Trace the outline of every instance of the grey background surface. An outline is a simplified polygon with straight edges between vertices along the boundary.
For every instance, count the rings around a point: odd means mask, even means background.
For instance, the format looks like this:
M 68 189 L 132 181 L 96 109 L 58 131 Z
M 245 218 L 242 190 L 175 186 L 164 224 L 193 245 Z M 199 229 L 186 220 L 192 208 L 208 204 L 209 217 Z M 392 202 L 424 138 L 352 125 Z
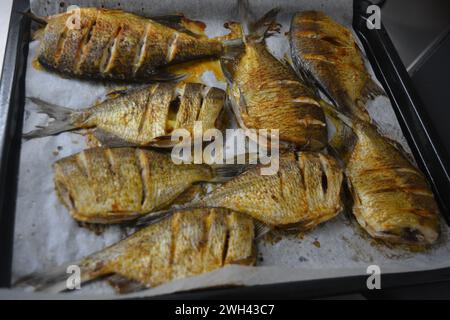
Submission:
M 3 66 L 3 60 L 5 47 L 6 43 L 7 35 L 9 24 L 11 9 L 13 0 L 1 0 L 0 3 L 0 66 Z
M 446 0 L 431 0 L 427 1 L 419 0 L 388 0 L 382 10 L 382 20 L 386 27 L 406 67 L 410 70 L 417 62 L 429 46 L 444 33 L 447 32 L 450 26 L 450 1 Z M 13 0 L 0 0 L 0 67 L 2 67 L 10 16 L 11 8 Z M 359 298 L 357 294 L 346 298 Z M 448 286 L 445 286 L 445 290 L 448 294 Z M 436 292 L 436 287 L 430 290 Z
M 390 35 L 399 54 L 408 70 L 411 69 L 423 52 L 440 36 L 450 28 L 450 1 L 446 0 L 387 0 L 382 9 L 382 20 Z M 3 59 L 9 23 L 11 9 L 13 0 L 0 0 L 0 66 L 3 66 Z

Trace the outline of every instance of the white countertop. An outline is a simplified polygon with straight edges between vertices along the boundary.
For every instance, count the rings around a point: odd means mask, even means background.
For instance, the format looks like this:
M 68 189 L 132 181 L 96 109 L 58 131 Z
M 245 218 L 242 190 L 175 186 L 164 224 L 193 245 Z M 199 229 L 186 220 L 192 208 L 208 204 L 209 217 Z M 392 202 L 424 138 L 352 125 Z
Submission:
M 7 35 L 9 26 L 9 22 L 11 13 L 11 11 L 13 0 L 1 0 L 0 3 L 0 70 L 2 70 L 3 62 L 5 47 L 7 39 Z

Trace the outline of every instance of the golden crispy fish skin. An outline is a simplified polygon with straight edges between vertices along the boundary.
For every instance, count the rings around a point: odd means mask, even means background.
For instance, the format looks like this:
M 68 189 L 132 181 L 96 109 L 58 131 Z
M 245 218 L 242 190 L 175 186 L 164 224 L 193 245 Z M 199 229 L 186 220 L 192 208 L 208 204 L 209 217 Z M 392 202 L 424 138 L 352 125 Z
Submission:
M 414 244 L 432 244 L 438 239 L 440 231 L 439 210 L 429 186 L 423 174 L 408 160 L 403 152 L 398 149 L 392 141 L 378 133 L 376 127 L 363 121 L 354 120 L 353 129 L 356 135 L 355 145 L 348 158 L 345 171 L 354 201 L 353 212 L 358 222 L 372 237 L 395 243 Z
M 284 228 L 298 228 L 304 230 L 312 229 L 317 225 L 334 217 L 342 211 L 343 207 L 341 196 L 343 177 L 343 173 L 336 160 L 330 156 L 319 153 L 307 152 L 302 152 L 297 154 L 291 153 L 280 155 L 279 169 L 278 173 L 273 175 L 260 175 L 259 168 L 253 168 L 229 180 L 201 199 L 192 203 L 192 205 L 223 207 L 235 211 L 244 213 L 271 227 Z
M 232 166 L 224 166 L 222 171 L 215 167 L 207 165 L 182 164 L 178 165 L 174 164 L 169 154 L 165 154 L 154 151 L 136 148 L 95 148 L 85 150 L 77 154 L 56 161 L 53 166 L 55 187 L 59 198 L 69 211 L 73 218 L 79 221 L 94 223 L 117 223 L 136 218 L 141 215 L 159 209 L 167 207 L 181 194 L 195 183 L 208 181 L 213 182 L 218 181 L 234 171 L 238 167 Z
M 224 74 L 229 82 L 228 93 L 234 112 L 241 127 L 255 129 L 279 129 L 279 139 L 306 150 L 321 150 L 327 143 L 327 130 L 324 113 L 320 106 L 315 92 L 298 77 L 292 67 L 286 63 L 281 62 L 268 51 L 264 39 L 267 35 L 271 24 L 273 25 L 277 10 L 272 10 L 253 25 L 258 27 L 249 35 L 245 37 L 245 49 L 221 59 L 221 63 Z
M 223 50 L 223 44 L 219 41 L 197 36 L 154 20 L 118 10 L 95 8 L 80 8 L 79 13 L 79 26 L 70 27 L 70 23 L 74 20 L 74 11 L 59 14 L 45 18 L 47 24 L 44 31 L 37 59 L 41 65 L 50 70 L 74 77 L 93 79 L 106 79 L 124 81 L 143 81 L 158 75 L 159 69 L 166 66 L 182 62 L 206 57 L 219 56 Z
M 24 134 L 24 138 L 33 138 L 51 135 L 70 130 L 94 128 L 97 133 L 104 133 L 132 145 L 157 145 L 164 142 L 163 137 L 169 137 L 174 129 L 185 129 L 193 133 L 194 121 L 201 121 L 203 130 L 214 128 L 225 103 L 225 92 L 217 88 L 209 87 L 201 84 L 181 82 L 177 83 L 158 83 L 142 88 L 129 90 L 92 107 L 85 109 L 76 110 L 54 106 L 34 98 L 30 98 L 37 106 L 41 112 L 57 119 L 47 126 Z
M 294 15 L 292 20 L 289 34 L 292 60 L 299 72 L 305 74 L 316 83 L 337 106 L 344 112 L 353 114 L 366 121 L 370 120 L 364 106 L 365 102 L 376 95 L 382 93 L 381 89 L 373 82 L 365 66 L 361 52 L 352 35 L 351 31 L 334 21 L 322 12 L 314 11 L 304 11 Z
M 256 257 L 256 248 L 254 244 L 254 224 L 252 219 L 241 214 L 224 209 L 197 209 L 186 211 L 180 211 L 156 224 L 145 227 L 127 238 L 103 250 L 93 254 L 83 259 L 78 263 L 81 271 L 82 282 L 89 281 L 108 275 L 118 275 L 130 281 L 135 281 L 147 287 L 154 287 L 176 279 L 185 278 L 212 271 L 228 265 L 254 265 Z M 30 285 L 39 291 L 50 291 L 52 287 L 57 288 L 57 282 L 61 282 L 60 278 L 63 273 L 64 290 L 67 276 L 65 267 L 63 271 L 45 275 L 31 275 L 18 286 Z

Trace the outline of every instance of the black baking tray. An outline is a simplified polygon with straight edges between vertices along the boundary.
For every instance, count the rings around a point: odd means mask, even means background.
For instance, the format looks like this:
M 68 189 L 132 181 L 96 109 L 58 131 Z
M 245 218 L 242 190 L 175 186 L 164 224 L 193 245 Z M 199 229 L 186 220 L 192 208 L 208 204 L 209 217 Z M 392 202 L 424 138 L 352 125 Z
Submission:
M 384 28 L 369 30 L 366 26 L 366 8 L 372 2 L 355 0 L 353 26 L 365 49 L 368 58 L 377 76 L 390 99 L 396 115 L 417 163 L 430 182 L 445 220 L 450 223 L 450 196 L 449 157 L 435 133 L 422 104 L 412 86 L 409 76 Z M 15 208 L 25 96 L 25 78 L 28 43 L 30 39 L 30 19 L 22 13 L 29 11 L 29 0 L 14 0 L 11 17 L 0 86 L 0 254 L 0 287 L 11 287 L 11 273 Z M 367 291 L 366 276 L 353 276 L 325 279 L 243 287 L 208 289 L 177 293 L 156 297 L 168 299 L 192 299 L 231 298 L 235 299 L 254 298 L 267 299 L 319 297 L 346 293 Z M 437 269 L 429 271 L 388 274 L 382 274 L 382 288 L 402 287 L 450 280 L 450 265 L 449 268 Z

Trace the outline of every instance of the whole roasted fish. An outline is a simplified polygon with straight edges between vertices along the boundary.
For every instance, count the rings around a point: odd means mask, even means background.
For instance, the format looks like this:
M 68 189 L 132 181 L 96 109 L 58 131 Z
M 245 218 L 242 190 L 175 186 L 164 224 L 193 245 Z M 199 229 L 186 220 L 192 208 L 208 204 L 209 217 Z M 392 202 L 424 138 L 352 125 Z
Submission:
M 341 156 L 345 160 L 347 181 L 353 197 L 353 213 L 359 223 L 372 237 L 395 243 L 402 243 L 414 245 L 432 244 L 437 240 L 440 232 L 439 219 L 439 210 L 429 186 L 423 174 L 409 161 L 404 152 L 397 144 L 379 133 L 374 125 L 361 120 L 356 117 L 349 118 L 342 114 L 338 114 L 330 107 L 327 112 L 335 118 L 344 121 L 345 125 L 353 129 L 354 135 L 340 140 L 347 145 L 343 148 L 336 144 L 337 150 L 341 150 Z
M 274 25 L 274 21 L 277 10 L 273 10 L 254 24 L 250 34 L 245 37 L 245 50 L 241 53 L 221 58 L 222 69 L 229 83 L 228 94 L 240 126 L 245 128 L 260 129 L 279 129 L 279 139 L 307 150 L 321 150 L 327 143 L 327 129 L 324 115 L 315 92 L 298 78 L 295 72 L 289 65 L 278 60 L 267 49 L 264 39 L 271 34 L 270 28 Z
M 294 228 L 304 230 L 310 229 L 321 223 L 331 219 L 342 211 L 343 207 L 341 196 L 343 173 L 335 159 L 330 156 L 319 153 L 304 152 L 296 154 L 292 153 L 284 154 L 279 158 L 279 170 L 277 174 L 271 175 L 260 175 L 260 168 L 254 167 L 224 183 L 207 195 L 184 206 L 185 208 L 194 207 L 221 207 L 246 214 L 256 219 L 269 227 L 286 228 Z M 151 223 L 155 213 L 139 219 L 138 224 Z M 170 214 L 170 211 L 157 213 L 160 215 Z
M 95 8 L 83 8 L 43 18 L 36 18 L 36 20 L 46 23 L 41 39 L 39 52 L 37 58 L 40 64 L 46 68 L 63 74 L 80 78 L 124 80 L 128 81 L 157 80 L 166 79 L 168 75 L 160 68 L 185 61 L 207 57 L 219 56 L 223 53 L 225 45 L 220 41 L 198 36 L 180 27 L 174 21 L 178 16 L 169 16 L 152 19 L 139 16 L 119 10 L 114 10 Z
M 124 144 L 139 145 L 149 145 L 164 146 L 171 143 L 168 138 L 173 130 L 182 128 L 192 132 L 195 121 L 201 121 L 203 130 L 215 127 L 225 101 L 225 92 L 219 89 L 195 83 L 181 83 L 158 83 L 138 89 L 131 89 L 125 92 L 114 94 L 114 98 L 108 99 L 101 103 L 89 108 L 76 110 L 49 104 L 35 98 L 31 98 L 37 107 L 39 112 L 45 113 L 56 120 L 45 127 L 24 134 L 24 138 L 33 138 L 57 134 L 66 131 L 84 128 L 94 128 L 94 134 L 101 140 L 111 136 Z
M 376 85 L 367 72 L 361 52 L 352 35 L 351 31 L 334 21 L 322 12 L 314 11 L 306 11 L 295 14 L 292 20 L 289 34 L 292 58 L 298 71 L 304 74 L 309 78 L 344 112 L 354 114 L 365 121 L 370 119 L 364 107 L 366 101 L 370 98 L 382 93 L 381 89 Z
M 254 264 L 256 255 L 256 249 L 254 245 L 254 227 L 252 219 L 241 214 L 222 209 L 198 209 L 178 212 L 169 218 L 140 230 L 129 237 L 101 251 L 91 255 L 74 264 L 80 267 L 82 283 L 110 275 L 118 275 L 130 281 L 134 281 L 147 287 L 154 287 L 173 280 L 192 276 L 212 271 L 231 264 L 248 265 Z M 49 274 L 33 274 L 19 281 L 16 285 L 21 287 L 30 286 L 36 290 L 54 292 L 67 290 L 66 281 L 68 277 L 66 264 Z
M 56 191 L 60 200 L 76 220 L 93 223 L 117 223 L 136 218 L 146 213 L 164 208 L 172 203 L 177 197 L 194 184 L 198 182 L 218 182 L 240 173 L 244 169 L 245 165 L 235 165 L 175 164 L 169 155 L 149 150 L 129 148 L 92 148 L 54 162 L 54 179 Z

